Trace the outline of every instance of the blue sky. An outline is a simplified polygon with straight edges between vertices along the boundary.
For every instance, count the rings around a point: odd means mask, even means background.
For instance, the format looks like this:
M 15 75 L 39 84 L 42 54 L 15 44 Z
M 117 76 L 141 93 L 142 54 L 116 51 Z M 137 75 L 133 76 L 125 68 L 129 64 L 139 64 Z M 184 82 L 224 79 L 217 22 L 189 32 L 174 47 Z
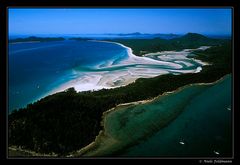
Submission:
M 166 9 L 161 8 L 157 9 L 106 9 L 84 9 L 79 8 L 73 9 L 55 8 L 9 8 L 9 34 L 84 34 L 92 34 L 115 33 L 130 33 L 134 32 L 149 33 L 168 33 L 183 34 L 189 32 L 194 32 L 204 34 L 220 34 L 222 35 L 231 34 L 232 25 L 231 20 L 231 8 L 222 8 L 214 9 L 208 8 L 202 9 L 198 8 L 186 9 Z

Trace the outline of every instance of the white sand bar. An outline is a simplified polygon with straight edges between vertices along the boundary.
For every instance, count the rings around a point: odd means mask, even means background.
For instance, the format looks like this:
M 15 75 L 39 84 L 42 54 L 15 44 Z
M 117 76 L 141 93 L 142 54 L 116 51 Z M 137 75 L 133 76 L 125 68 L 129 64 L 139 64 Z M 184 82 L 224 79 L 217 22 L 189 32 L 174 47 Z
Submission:
M 72 70 L 72 74 L 81 73 L 78 77 L 63 84 L 57 87 L 49 93 L 53 93 L 65 90 L 70 87 L 74 87 L 76 91 L 80 91 L 97 90 L 105 88 L 106 89 L 118 87 L 127 85 L 134 82 L 137 78 L 149 78 L 165 74 L 171 73 L 176 74 L 193 73 L 197 73 L 201 71 L 203 65 L 208 65 L 208 64 L 199 60 L 192 58 L 187 57 L 192 51 L 197 50 L 205 50 L 209 48 L 208 46 L 203 46 L 196 49 L 185 49 L 181 51 L 166 51 L 146 54 L 142 57 L 137 56 L 132 53 L 132 49 L 123 45 L 119 43 L 112 42 L 106 41 L 91 41 L 94 42 L 103 42 L 117 44 L 125 48 L 128 54 L 128 58 L 125 59 L 116 64 L 111 61 L 106 61 L 106 64 L 97 66 L 91 71 Z

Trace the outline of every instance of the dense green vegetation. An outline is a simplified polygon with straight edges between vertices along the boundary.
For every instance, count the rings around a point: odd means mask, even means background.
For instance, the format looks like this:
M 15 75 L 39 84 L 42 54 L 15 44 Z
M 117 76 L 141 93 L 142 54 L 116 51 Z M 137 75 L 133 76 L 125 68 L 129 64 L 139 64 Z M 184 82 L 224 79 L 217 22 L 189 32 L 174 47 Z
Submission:
M 9 40 L 9 43 L 25 42 L 30 42 L 37 41 L 42 42 L 57 41 L 61 41 L 66 40 L 62 37 L 39 37 L 31 36 L 27 38 L 18 38 Z
M 211 39 L 199 34 L 193 33 L 189 33 L 181 37 L 168 40 L 159 38 L 151 39 L 118 39 L 110 40 L 116 42 L 121 43 L 133 49 L 133 54 L 141 56 L 141 55 L 152 52 L 166 51 L 171 50 L 176 50 L 176 51 L 184 49 L 189 49 L 198 48 L 198 47 L 207 45 L 210 46 L 218 45 L 223 43 L 227 41 L 225 40 L 215 39 Z
M 72 151 L 77 150 L 87 145 L 93 141 L 101 129 L 100 123 L 103 112 L 117 105 L 117 104 L 148 99 L 155 97 L 167 91 L 171 91 L 176 89 L 179 87 L 192 83 L 212 82 L 231 72 L 231 41 L 225 41 L 220 45 L 214 46 L 204 51 L 197 51 L 193 52 L 194 57 L 210 63 L 213 65 L 204 66 L 202 71 L 199 73 L 176 75 L 169 74 L 147 79 L 142 78 L 127 86 L 113 89 L 104 89 L 99 91 L 87 92 L 81 92 L 77 93 L 72 87 L 66 91 L 45 97 L 39 101 L 29 105 L 26 108 L 15 111 L 9 115 L 9 146 L 13 145 L 43 153 L 49 153 L 53 152 L 59 154 L 59 156 L 65 155 Z M 133 45 L 135 41 L 131 44 Z

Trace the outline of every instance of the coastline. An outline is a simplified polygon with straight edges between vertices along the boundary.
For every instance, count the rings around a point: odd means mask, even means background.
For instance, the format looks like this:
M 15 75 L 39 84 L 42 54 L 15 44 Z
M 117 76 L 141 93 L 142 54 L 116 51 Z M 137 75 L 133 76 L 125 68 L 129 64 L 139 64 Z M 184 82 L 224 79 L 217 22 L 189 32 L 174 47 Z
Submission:
M 157 99 L 170 94 L 173 93 L 178 92 L 188 87 L 202 85 L 213 85 L 223 80 L 226 76 L 230 75 L 231 74 L 227 74 L 225 75 L 219 79 L 213 82 L 207 83 L 194 83 L 183 86 L 180 87 L 175 90 L 171 91 L 164 92 L 164 93 L 155 97 L 151 99 L 142 100 L 133 102 L 126 103 L 120 104 L 115 107 L 108 110 L 103 113 L 103 117 L 109 113 L 114 112 L 115 108 L 118 107 L 133 105 L 144 104 L 151 102 Z
M 99 40 L 88 40 L 94 42 L 98 42 L 111 43 L 116 44 L 126 49 L 130 60 L 138 59 L 142 60 L 142 58 L 147 61 L 155 62 L 153 63 L 160 62 L 155 60 L 154 60 L 150 58 L 140 57 L 136 55 L 133 54 L 133 52 L 132 48 L 126 46 L 120 43 L 111 41 L 107 41 L 101 40 L 103 41 Z
M 36 152 L 32 150 L 23 149 L 19 147 L 15 146 L 9 146 L 8 149 L 8 153 L 11 152 L 13 153 L 17 156 L 21 156 L 23 155 L 19 153 L 24 153 L 24 155 L 26 155 L 36 157 L 44 157 L 42 156 L 47 157 L 57 157 L 57 154 L 51 153 L 53 154 L 41 154 Z M 11 158 L 13 155 L 10 155 Z
M 95 137 L 95 141 L 92 142 L 86 146 L 77 151 L 70 154 L 66 157 L 74 157 L 83 156 L 90 151 L 90 153 L 92 149 L 94 150 L 97 145 L 98 147 L 98 143 L 101 143 L 101 139 L 103 139 L 107 136 L 111 136 L 112 135 L 107 135 L 105 134 L 106 130 L 106 123 L 105 123 L 107 115 L 111 114 L 109 113 L 113 113 L 123 110 L 120 108 L 124 108 L 126 106 L 132 106 L 136 105 L 145 104 L 153 102 L 158 99 L 160 99 L 165 96 L 179 92 L 189 87 L 196 86 L 205 86 L 214 85 L 224 80 L 227 76 L 231 75 L 232 74 L 227 74 L 225 75 L 219 79 L 213 82 L 207 83 L 196 83 L 190 84 L 177 88 L 176 90 L 164 92 L 163 94 L 159 95 L 158 96 L 148 100 L 144 100 L 133 102 L 126 103 L 120 104 L 104 112 L 103 111 L 102 117 L 101 124 L 103 127 L 103 129 L 99 131 L 99 134 Z
M 225 75 L 219 79 L 213 82 L 207 83 L 196 83 L 190 84 L 177 88 L 176 90 L 164 92 L 163 94 L 157 96 L 152 99 L 148 99 L 139 101 L 126 103 L 120 104 L 115 107 L 103 112 L 102 117 L 101 124 L 103 127 L 103 129 L 99 131 L 99 133 L 95 138 L 95 140 L 79 150 L 66 155 L 66 157 L 79 157 L 84 156 L 84 153 L 96 145 L 100 140 L 100 139 L 104 138 L 105 135 L 104 134 L 105 129 L 104 128 L 104 120 L 108 114 L 113 113 L 118 111 L 117 108 L 127 106 L 145 104 L 150 103 L 160 98 L 176 92 L 178 92 L 186 88 L 191 86 L 204 85 L 213 85 L 223 80 L 226 76 L 230 75 L 232 74 L 227 74 Z M 14 146 L 10 146 L 9 145 L 8 150 L 24 152 L 28 154 L 31 154 L 31 156 L 44 156 L 46 157 L 57 156 L 57 155 L 53 153 L 51 154 L 44 154 L 38 153 L 32 150 L 28 150 L 22 149 Z
M 128 60 L 123 60 L 120 64 L 112 65 L 106 67 L 98 68 L 94 71 L 84 73 L 83 71 L 84 76 L 80 76 L 63 84 L 48 93 L 53 94 L 65 90 L 73 86 L 77 92 L 92 90 L 96 90 L 107 89 L 115 88 L 125 86 L 135 82 L 139 78 L 150 78 L 170 73 L 176 73 L 180 74 L 191 73 L 197 73 L 203 70 L 201 66 L 192 69 L 188 69 L 183 68 L 183 64 L 176 62 L 166 61 L 159 59 L 160 60 L 155 60 L 148 57 L 141 57 L 134 55 L 132 49 L 120 43 L 109 41 L 93 40 L 89 40 L 86 42 L 100 42 L 116 44 L 126 49 L 128 56 Z M 208 64 L 199 60 L 191 58 L 185 57 L 186 59 L 191 60 L 191 59 L 195 62 L 203 66 Z M 114 70 L 114 66 L 115 67 L 125 67 L 129 70 L 126 71 L 119 69 Z M 190 65 L 190 67 L 194 65 L 189 62 L 184 63 L 182 59 L 182 63 L 187 66 Z M 107 73 L 103 70 L 102 72 L 101 69 L 113 69 Z M 127 67 L 130 65 L 143 65 L 139 67 Z M 157 66 L 163 67 L 161 69 L 157 68 Z M 169 67 L 167 69 L 164 67 Z M 98 69 L 101 71 L 97 71 Z
M 209 70 L 206 70 L 211 72 L 202 72 L 204 73 L 199 77 L 198 74 L 194 74 L 192 75 L 193 77 L 198 79 L 198 76 L 202 81 L 196 81 L 199 82 L 206 82 L 210 83 L 214 82 L 218 80 L 222 77 L 226 75 L 226 72 L 222 72 L 224 73 L 219 75 L 221 76 L 216 76 L 220 74 L 215 75 L 214 72 L 215 71 L 211 69 L 211 67 L 209 68 L 205 68 Z M 190 84 L 191 86 L 191 82 L 197 82 L 195 81 L 187 81 L 186 83 L 179 83 L 181 84 L 183 85 L 178 85 L 178 87 L 182 87 L 185 84 L 185 85 L 189 85 Z M 175 89 L 177 88 L 166 88 L 168 89 L 163 91 L 170 91 L 172 89 L 176 90 Z M 208 76 L 210 79 L 201 79 L 204 78 L 206 76 Z M 128 106 L 129 103 L 126 103 L 122 105 Z M 100 113 L 99 118 L 100 119 L 102 114 L 103 113 Z M 183 77 L 187 78 L 186 77 L 190 78 L 190 77 L 186 75 L 187 76 L 183 76 Z M 167 75 L 168 78 L 166 79 L 163 78 L 163 80 L 168 80 L 169 78 Z M 213 78 L 210 77 L 208 75 L 213 75 L 213 77 Z M 101 112 L 106 112 L 107 109 L 103 109 L 105 110 Z M 144 97 L 141 99 L 138 100 L 142 100 L 147 97 Z M 184 79 L 180 79 L 180 82 L 185 79 L 183 78 Z M 103 123 L 99 121 L 102 121 L 100 120 L 99 120 L 98 123 Z M 95 133 L 93 138 L 97 136 L 96 135 Z M 146 80 L 142 80 L 142 82 L 146 81 L 147 82 Z M 171 77 L 170 75 L 170 80 L 171 80 L 172 75 Z M 205 83 L 199 83 L 202 84 L 207 84 Z M 127 100 L 124 101 L 127 102 L 129 101 Z M 214 78 L 214 77 L 218 77 L 216 78 Z M 171 93 L 173 92 L 168 92 Z M 123 103 L 124 103 L 124 102 L 120 102 Z M 137 104 L 139 103 L 134 103 Z M 154 80 L 156 79 L 152 79 Z M 151 81 L 153 82 L 155 81 Z M 154 96 L 156 96 L 155 94 Z M 116 103 L 115 105 L 117 105 Z M 100 130 L 96 130 L 98 131 Z M 99 132 L 95 132 L 97 133 Z M 84 145 L 86 145 L 85 143 Z M 158 81 L 158 78 L 157 79 Z M 92 139 L 91 140 L 92 142 Z
M 188 67 L 190 63 L 190 67 L 185 68 L 184 66 L 185 64 L 183 60 L 182 63 L 174 62 L 170 62 L 162 60 L 155 60 L 148 57 L 140 57 L 133 54 L 133 50 L 131 48 L 124 45 L 120 43 L 110 41 L 94 40 L 89 40 L 86 42 L 102 42 L 107 43 L 116 44 L 127 50 L 126 51 L 127 57 L 129 59 L 125 59 L 118 64 L 96 68 L 96 71 L 86 72 L 83 71 L 83 76 L 78 76 L 73 79 L 68 77 L 75 74 L 76 70 L 69 71 L 67 74 L 62 76 L 66 81 L 62 83 L 54 85 L 54 88 L 51 88 L 46 94 L 42 94 L 35 99 L 32 103 L 44 97 L 60 92 L 67 90 L 69 88 L 74 87 L 77 92 L 88 91 L 94 91 L 104 89 L 109 89 L 121 87 L 134 83 L 137 79 L 142 78 L 150 78 L 170 73 L 182 74 L 189 73 L 197 73 L 201 71 L 201 66 L 194 68 L 190 68 L 193 64 L 190 62 L 186 62 Z M 39 41 L 31 41 L 29 42 L 17 42 L 17 44 L 24 43 L 30 43 L 41 42 Z M 130 65 L 136 65 L 135 67 Z
M 78 92 L 87 91 L 95 91 L 103 89 L 111 89 L 126 86 L 133 83 L 140 78 L 150 78 L 166 74 L 177 74 L 196 73 L 201 72 L 202 68 L 206 63 L 196 59 L 192 60 L 188 57 L 184 57 L 190 61 L 183 59 L 184 60 L 178 59 L 175 61 L 169 61 L 162 59 L 157 60 L 146 57 L 141 57 L 134 55 L 132 49 L 120 43 L 109 41 L 94 40 L 90 40 L 86 42 L 102 42 L 107 43 L 116 44 L 124 48 L 128 57 L 122 61 L 118 64 L 96 68 L 96 70 L 88 72 L 82 72 L 83 75 L 75 77 L 73 80 L 71 77 L 72 75 L 77 74 L 78 70 L 71 70 L 61 77 L 59 78 L 67 80 L 66 81 L 59 83 L 52 84 L 53 88 L 50 88 L 49 91 L 36 97 L 29 103 L 33 103 L 49 95 L 64 91 L 72 87 Z M 195 60 L 200 66 L 193 68 Z M 168 57 L 170 58 L 174 58 L 179 54 Z M 160 53 L 169 52 L 175 52 L 173 51 L 165 51 Z M 35 42 L 41 42 L 39 41 L 32 41 Z M 186 54 L 183 55 L 186 56 Z
M 147 56 L 152 55 L 158 55 L 159 53 L 161 54 L 166 53 L 177 52 L 175 51 L 169 51 L 155 52 L 143 54 L 142 56 L 138 56 L 133 54 L 133 52 L 132 48 L 126 46 L 120 43 L 112 41 L 96 40 L 89 40 L 87 41 L 96 42 L 100 42 L 111 43 L 116 44 L 126 49 L 127 49 L 128 54 L 130 58 L 130 59 L 134 59 L 135 58 L 139 59 L 143 58 L 145 60 L 149 61 L 156 62 L 156 60 L 150 58 L 146 58 Z M 207 46 L 202 46 L 196 49 L 184 49 L 181 51 L 187 51 L 192 50 L 190 51 L 199 50 L 205 50 L 211 47 Z M 197 62 L 203 65 L 209 65 L 209 63 L 201 61 L 202 60 L 198 60 L 194 58 L 190 58 L 188 59 L 192 59 Z
M 25 42 L 13 42 L 8 44 L 15 44 L 28 43 L 38 43 L 42 41 L 27 41 Z

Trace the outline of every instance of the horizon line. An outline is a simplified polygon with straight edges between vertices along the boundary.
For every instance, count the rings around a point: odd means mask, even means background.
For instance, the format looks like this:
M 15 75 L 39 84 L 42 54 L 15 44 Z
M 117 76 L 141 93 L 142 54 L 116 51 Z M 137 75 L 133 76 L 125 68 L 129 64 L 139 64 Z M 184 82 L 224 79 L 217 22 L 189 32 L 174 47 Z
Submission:
M 192 33 L 206 35 L 216 35 L 231 36 L 232 34 L 233 33 L 228 34 L 230 33 L 205 33 L 193 32 L 177 33 L 163 33 L 159 32 L 153 33 L 137 32 L 133 32 L 125 33 L 120 32 L 116 33 L 37 33 L 25 34 L 27 33 L 23 34 L 15 33 L 10 34 L 10 33 L 8 34 L 9 36 L 14 35 L 116 35 L 123 34 L 127 34 L 131 35 L 129 34 L 139 33 L 139 35 L 152 35 L 157 34 L 166 35 L 164 34 L 171 35 L 182 35 L 190 33 Z

